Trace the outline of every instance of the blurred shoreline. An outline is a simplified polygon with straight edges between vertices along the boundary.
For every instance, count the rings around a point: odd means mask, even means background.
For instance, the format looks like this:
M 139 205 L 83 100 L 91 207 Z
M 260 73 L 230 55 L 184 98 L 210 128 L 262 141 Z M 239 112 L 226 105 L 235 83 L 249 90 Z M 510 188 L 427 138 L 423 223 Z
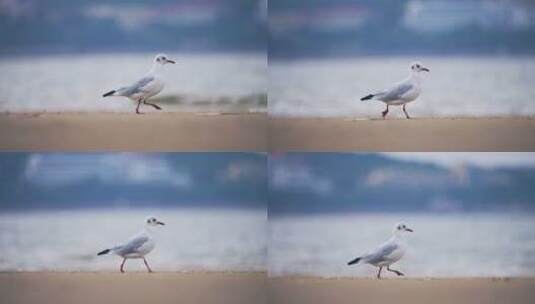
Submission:
M 133 113 L 138 103 L 123 97 L 102 98 L 102 94 L 114 88 L 125 86 L 136 81 L 145 74 L 150 67 L 155 53 L 125 53 L 77 54 L 0 57 L 0 66 L 4 72 L 0 84 L 0 89 L 3 93 L 0 103 L 0 113 L 57 112 L 63 113 L 82 112 L 112 112 Z M 266 75 L 266 61 L 264 53 L 167 53 L 169 57 L 175 59 L 177 63 L 162 70 L 162 76 L 165 80 L 166 86 L 163 92 L 150 100 L 155 103 L 162 106 L 165 112 L 200 112 L 233 113 L 267 112 Z M 140 111 L 154 110 L 142 106 Z
M 285 118 L 356 118 L 363 119 L 372 118 L 381 119 L 381 112 L 385 110 L 385 105 L 379 101 L 366 102 L 360 101 L 361 96 L 387 88 L 391 85 L 407 77 L 407 68 L 411 62 L 420 61 L 431 70 L 422 77 L 422 95 L 407 106 L 407 110 L 413 118 L 428 117 L 450 118 L 493 117 L 534 117 L 535 111 L 532 101 L 535 93 L 530 80 L 534 79 L 535 58 L 531 56 L 522 57 L 504 56 L 436 56 L 416 55 L 410 56 L 397 54 L 392 56 L 347 57 L 342 59 L 338 57 L 288 62 L 270 61 L 270 77 L 269 112 L 272 117 Z M 405 118 L 400 107 L 391 107 L 388 118 Z
M 3 254 L 0 260 L 0 272 L 20 271 L 56 273 L 69 272 L 76 273 L 91 272 L 117 273 L 121 259 L 117 255 L 96 256 L 98 252 L 133 235 L 143 228 L 143 219 L 148 215 L 156 215 L 167 224 L 153 234 L 158 246 L 147 258 L 154 271 L 195 273 L 200 272 L 262 272 L 266 270 L 264 261 L 266 253 L 264 234 L 267 219 L 265 211 L 230 208 L 222 209 L 160 208 L 155 206 L 146 208 L 83 210 L 74 211 L 34 212 L 28 210 L 24 213 L 4 213 L 0 218 L 0 227 L 3 232 L 0 236 L 0 249 Z M 134 259 L 126 262 L 126 272 L 146 272 L 142 260 Z M 54 237 L 50 237 L 49 231 L 54 232 Z

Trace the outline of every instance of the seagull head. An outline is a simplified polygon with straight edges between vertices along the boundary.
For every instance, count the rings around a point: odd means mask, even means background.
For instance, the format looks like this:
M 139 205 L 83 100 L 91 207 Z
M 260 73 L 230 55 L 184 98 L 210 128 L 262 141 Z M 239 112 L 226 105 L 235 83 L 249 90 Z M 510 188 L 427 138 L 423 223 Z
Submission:
M 158 220 L 154 217 L 153 216 L 149 216 L 145 221 L 146 225 L 150 227 L 155 226 L 161 226 L 165 225 L 164 223 Z
M 413 230 L 409 228 L 403 223 L 399 223 L 395 225 L 393 233 L 395 235 L 401 235 L 405 233 L 406 232 L 413 232 Z
M 410 69 L 411 71 L 415 73 L 424 72 L 429 72 L 430 70 L 422 65 L 420 62 L 415 62 L 411 64 Z
M 168 63 L 176 64 L 175 63 L 175 61 L 169 59 L 169 57 L 165 54 L 162 53 L 155 56 L 154 62 L 159 64 L 164 65 Z

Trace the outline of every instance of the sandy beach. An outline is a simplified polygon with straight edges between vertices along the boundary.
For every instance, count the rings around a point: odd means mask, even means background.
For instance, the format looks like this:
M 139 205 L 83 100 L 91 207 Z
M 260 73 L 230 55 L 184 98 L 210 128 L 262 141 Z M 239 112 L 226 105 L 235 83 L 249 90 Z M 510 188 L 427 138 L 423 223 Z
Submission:
M 267 147 L 266 126 L 267 120 L 266 115 L 261 113 L 241 114 L 157 113 L 139 115 L 127 113 L 49 113 L 47 114 L 0 114 L 0 150 L 7 151 L 25 150 L 42 151 L 206 151 L 265 151 Z
M 443 151 L 535 151 L 535 119 L 527 118 L 419 118 L 408 120 L 404 119 L 372 120 L 358 120 L 338 118 L 269 118 L 270 145 L 271 151 L 405 151 L 410 152 Z
M 127 113 L 49 113 L 45 114 L 0 114 L 0 150 L 7 151 L 32 150 L 37 151 L 268 151 L 426 151 L 535 151 L 535 119 L 527 118 L 461 118 L 366 120 L 359 120 L 336 118 L 267 118 L 265 114 L 258 113 L 244 114 L 159 113 L 140 115 Z
M 247 304 L 254 303 L 266 303 L 265 286 L 265 273 L 127 273 L 58 273 L 37 272 L 33 273 L 0 273 L 0 303 L 35 303 L 46 304 L 77 303 L 81 304 L 88 303 L 193 303 L 206 304 L 225 303 Z
M 433 303 L 437 304 L 446 303 L 455 303 L 459 304 L 466 303 L 508 303 L 512 304 L 523 303 L 535 303 L 535 279 L 488 279 L 484 278 L 462 279 L 386 279 L 379 280 L 363 278 L 355 279 L 288 278 L 273 278 L 269 279 L 271 303 L 286 304 L 296 304 L 305 303 L 309 304 L 324 303 L 350 304 L 361 303 L 402 303 L 421 304 Z

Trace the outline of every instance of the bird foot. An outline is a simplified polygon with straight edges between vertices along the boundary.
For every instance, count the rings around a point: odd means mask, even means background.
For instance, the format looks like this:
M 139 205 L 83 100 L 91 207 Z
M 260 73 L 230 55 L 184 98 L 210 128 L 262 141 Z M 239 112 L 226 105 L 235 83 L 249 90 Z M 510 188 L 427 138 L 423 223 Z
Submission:
M 153 105 L 154 108 L 158 110 L 162 110 L 162 108 L 157 105 Z

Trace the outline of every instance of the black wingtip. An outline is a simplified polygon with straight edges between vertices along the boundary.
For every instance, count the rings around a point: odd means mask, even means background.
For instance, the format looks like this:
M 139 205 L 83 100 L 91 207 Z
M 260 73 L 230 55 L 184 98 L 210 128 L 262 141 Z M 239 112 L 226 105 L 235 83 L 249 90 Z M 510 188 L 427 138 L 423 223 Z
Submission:
M 362 258 L 358 257 L 354 259 L 347 263 L 348 266 L 351 265 L 358 263 L 361 259 Z
M 366 96 L 361 98 L 360 100 L 363 101 L 368 100 L 373 98 L 375 96 L 372 94 L 370 94 Z
M 117 91 L 113 90 L 111 91 L 110 91 L 104 94 L 103 97 L 107 97 L 112 95 Z
M 97 254 L 98 256 L 103 255 L 104 255 L 110 252 L 110 249 L 106 249 L 102 251 Z

